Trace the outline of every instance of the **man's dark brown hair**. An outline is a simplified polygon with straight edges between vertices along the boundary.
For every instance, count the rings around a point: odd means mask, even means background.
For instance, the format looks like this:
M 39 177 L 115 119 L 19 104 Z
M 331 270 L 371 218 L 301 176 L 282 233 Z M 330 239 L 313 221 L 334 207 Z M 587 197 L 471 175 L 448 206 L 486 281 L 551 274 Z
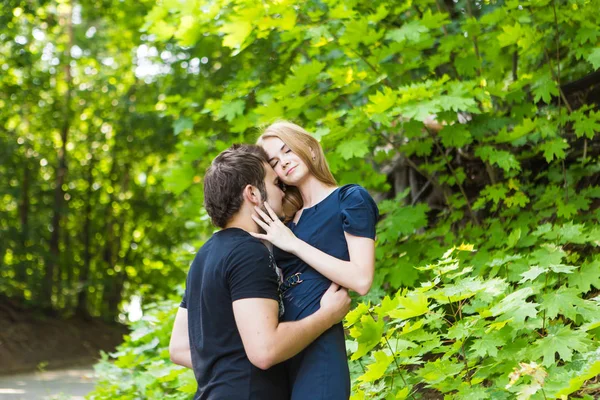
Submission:
M 205 174 L 204 183 L 204 205 L 214 225 L 223 229 L 227 223 L 240 209 L 243 202 L 243 189 L 248 185 L 253 185 L 259 189 L 263 202 L 267 200 L 267 195 L 264 181 L 266 174 L 265 165 L 268 161 L 268 156 L 262 148 L 256 145 L 235 144 L 228 149 L 222 152 L 215 158 Z

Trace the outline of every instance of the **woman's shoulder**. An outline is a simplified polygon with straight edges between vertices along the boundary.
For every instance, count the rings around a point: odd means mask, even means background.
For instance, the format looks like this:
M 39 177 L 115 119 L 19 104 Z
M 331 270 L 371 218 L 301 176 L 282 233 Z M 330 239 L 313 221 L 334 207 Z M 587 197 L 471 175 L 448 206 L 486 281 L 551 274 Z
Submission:
M 365 188 L 360 185 L 356 184 L 347 184 L 340 187 L 338 192 L 338 196 L 341 202 L 348 201 L 353 199 L 357 200 L 367 198 L 372 198 L 368 192 Z

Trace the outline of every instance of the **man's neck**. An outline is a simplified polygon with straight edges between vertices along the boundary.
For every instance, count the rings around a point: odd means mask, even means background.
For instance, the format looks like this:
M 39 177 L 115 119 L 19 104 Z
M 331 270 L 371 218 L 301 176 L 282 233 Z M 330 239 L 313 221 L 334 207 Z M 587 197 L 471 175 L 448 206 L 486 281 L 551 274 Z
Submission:
M 252 219 L 248 220 L 247 216 L 241 214 L 243 213 L 238 213 L 238 215 L 230 220 L 228 224 L 223 228 L 225 229 L 232 228 L 236 228 L 241 229 L 247 232 L 260 233 L 259 227 Z M 269 250 L 271 253 L 273 250 L 273 245 L 269 242 L 265 240 L 260 240 Z
M 259 233 L 259 228 L 258 226 L 251 217 L 252 213 L 250 210 L 242 209 L 235 216 L 231 218 L 225 226 L 224 229 L 233 228 L 238 228 L 248 232 Z

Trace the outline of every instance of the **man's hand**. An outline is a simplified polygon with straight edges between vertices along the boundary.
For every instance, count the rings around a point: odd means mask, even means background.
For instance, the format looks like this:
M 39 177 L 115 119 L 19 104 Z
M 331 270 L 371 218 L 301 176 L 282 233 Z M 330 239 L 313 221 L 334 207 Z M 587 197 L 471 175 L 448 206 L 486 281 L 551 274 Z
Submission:
M 331 321 L 332 326 L 341 321 L 342 321 L 350 309 L 351 300 L 347 290 L 345 288 L 341 288 L 336 283 L 332 283 L 321 299 L 320 303 L 322 312 L 329 316 Z
M 254 237 L 259 239 L 268 241 L 281 250 L 294 254 L 296 245 L 299 240 L 290 229 L 281 222 L 276 214 L 269 205 L 265 201 L 264 206 L 268 213 L 268 215 L 258 207 L 254 207 L 256 214 L 252 215 L 253 220 L 266 232 L 263 234 L 248 232 Z

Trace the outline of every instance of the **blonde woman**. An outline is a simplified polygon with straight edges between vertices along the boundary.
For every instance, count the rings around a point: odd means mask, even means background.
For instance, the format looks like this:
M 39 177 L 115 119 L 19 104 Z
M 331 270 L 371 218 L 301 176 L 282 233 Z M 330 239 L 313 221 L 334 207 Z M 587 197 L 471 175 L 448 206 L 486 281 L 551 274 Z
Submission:
M 375 252 L 375 226 L 378 219 L 378 208 L 366 190 L 358 185 L 346 185 L 339 187 L 330 171 L 322 149 L 318 141 L 298 125 L 284 121 L 272 124 L 263 133 L 258 141 L 268 154 L 270 164 L 287 190 L 284 200 L 285 224 L 278 219 L 276 214 L 265 204 L 266 213 L 257 207 L 253 218 L 264 230 L 265 234 L 253 234 L 258 238 L 269 241 L 275 246 L 274 253 L 276 262 L 282 270 L 284 278 L 281 290 L 285 308 L 284 321 L 295 321 L 305 318 L 318 310 L 320 300 L 332 281 L 363 296 L 369 291 L 373 280 Z M 341 323 L 334 326 L 299 354 L 286 362 L 292 400 L 319 399 L 327 400 L 348 399 L 350 395 L 350 382 L 343 327 Z

